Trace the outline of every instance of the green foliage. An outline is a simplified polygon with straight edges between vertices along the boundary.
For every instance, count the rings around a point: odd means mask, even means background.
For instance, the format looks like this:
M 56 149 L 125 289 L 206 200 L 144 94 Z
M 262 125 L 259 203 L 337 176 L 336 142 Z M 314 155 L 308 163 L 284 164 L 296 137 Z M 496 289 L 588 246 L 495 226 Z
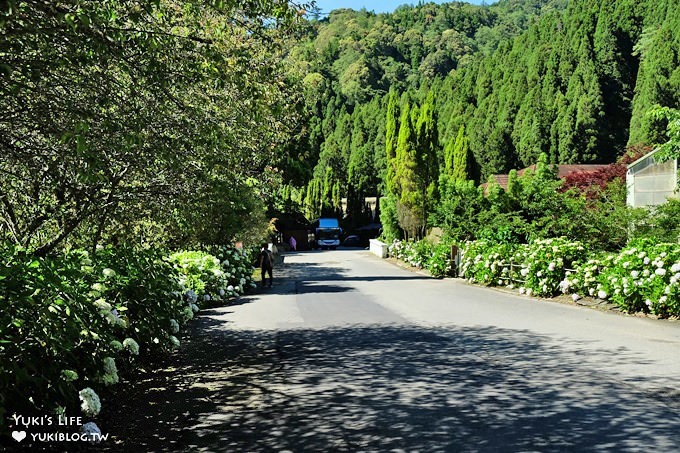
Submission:
M 465 134 L 465 129 L 462 125 L 455 142 L 453 153 L 453 177 L 458 180 L 465 181 L 472 179 L 472 173 L 470 169 L 469 142 Z
M 401 113 L 394 165 L 395 170 L 394 189 L 398 198 L 397 209 L 399 225 L 411 238 L 422 237 L 425 230 L 428 213 L 432 204 L 436 201 L 435 182 L 439 172 L 437 160 L 438 138 L 434 110 L 434 93 L 430 90 L 425 101 L 419 109 L 416 105 L 412 109 L 407 95 L 401 108 Z
M 62 3 L 57 9 L 50 2 L 16 2 L 11 10 L 2 14 L 3 41 L 0 45 L 4 70 L 0 87 L 0 109 L 11 113 L 0 125 L 0 229 L 10 240 L 45 255 L 64 245 L 91 248 L 107 240 L 130 243 L 204 241 L 228 240 L 236 236 L 243 225 L 237 221 L 253 209 L 262 210 L 251 202 L 262 195 L 259 187 L 248 184 L 246 175 L 257 174 L 266 188 L 272 173 L 263 171 L 272 162 L 278 162 L 278 144 L 286 142 L 298 117 L 296 77 L 283 63 L 283 46 L 299 19 L 298 8 L 285 2 L 252 2 L 248 3 L 183 1 L 95 2 L 76 0 Z M 197 219 L 197 212 L 222 212 Z
M 587 295 L 613 301 L 625 312 L 643 312 L 650 313 L 663 317 L 680 316 L 680 247 L 676 244 L 665 244 L 647 240 L 635 242 L 617 254 L 610 254 L 600 258 L 589 260 L 577 268 L 575 273 L 567 277 L 562 284 L 563 291 L 583 295 Z
M 309 183 L 306 188 L 306 194 L 303 201 L 305 216 L 309 219 L 314 219 L 321 216 L 323 204 L 322 198 L 322 181 L 314 177 Z
M 380 198 L 380 219 L 382 226 L 382 232 L 381 237 L 384 242 L 389 243 L 401 238 L 401 230 L 399 227 L 397 209 L 397 198 L 393 195 L 388 195 L 388 196 Z
M 451 274 L 452 270 L 451 253 L 451 247 L 452 243 L 449 241 L 442 241 L 442 242 L 434 246 L 430 252 L 430 255 L 427 259 L 425 267 L 434 278 L 442 278 Z
M 108 249 L 91 258 L 85 252 L 75 252 L 51 258 L 39 258 L 16 246 L 9 246 L 2 249 L 3 264 L 0 293 L 5 304 L 1 310 L 0 353 L 0 384 L 3 395 L 0 406 L 3 411 L 23 410 L 42 413 L 59 405 L 67 407 L 73 413 L 77 413 L 78 389 L 89 386 L 99 388 L 117 382 L 118 375 L 104 372 L 103 363 L 105 358 L 110 357 L 118 361 L 118 369 L 130 369 L 136 360 L 136 352 L 148 357 L 172 348 L 169 338 L 172 333 L 169 319 L 181 320 L 182 308 L 189 308 L 180 295 L 181 288 L 172 267 L 158 255 L 151 252 L 134 253 L 125 249 L 118 250 L 115 260 Z M 127 337 L 139 344 L 139 351 L 118 347 L 130 343 Z M 74 371 L 78 376 L 75 380 L 62 377 L 64 370 Z
M 468 109 L 458 102 L 473 102 L 468 96 L 448 93 L 457 83 L 449 83 L 461 69 L 474 64 L 473 55 L 479 50 L 476 41 L 483 41 L 484 51 L 494 49 L 500 41 L 519 34 L 528 27 L 531 18 L 565 7 L 565 1 L 545 2 L 539 6 L 527 1 L 481 7 L 469 5 L 440 5 L 430 4 L 400 8 L 392 14 L 375 15 L 369 12 L 344 9 L 331 12 L 327 19 L 312 22 L 302 40 L 294 45 L 289 57 L 292 66 L 303 68 L 306 73 L 304 79 L 305 113 L 309 123 L 294 146 L 290 147 L 292 170 L 297 176 L 305 173 L 297 164 L 308 165 L 306 173 L 321 179 L 327 166 L 332 166 L 352 210 L 350 217 L 356 215 L 358 202 L 365 195 L 395 194 L 421 230 L 437 198 L 436 183 L 442 158 L 438 142 L 451 143 L 449 127 L 454 127 L 453 134 L 468 121 L 460 114 Z M 406 177 L 403 168 L 399 171 L 396 152 L 399 133 L 406 133 L 399 120 L 403 113 L 399 107 L 399 96 L 412 86 L 416 91 L 410 93 L 411 110 L 420 112 L 410 118 L 417 151 L 409 160 L 418 163 Z M 404 181 L 414 181 L 415 188 L 407 187 L 406 197 L 402 197 Z M 472 146 L 465 165 L 459 165 L 460 170 L 472 164 Z M 465 178 L 478 179 L 471 169 L 467 169 Z M 372 165 L 368 156 L 379 156 Z M 382 181 L 374 181 L 377 173 Z
M 135 250 L 124 247 L 99 249 L 94 256 L 78 251 L 42 258 L 18 246 L 3 244 L 0 254 L 3 264 L 0 270 L 0 298 L 3 302 L 0 321 L 0 413 L 44 414 L 60 406 L 75 415 L 79 410 L 78 391 L 85 387 L 91 387 L 99 391 L 119 381 L 119 374 L 132 375 L 141 362 L 152 361 L 177 347 L 179 330 L 198 310 L 197 301 L 206 301 L 213 290 L 211 299 L 222 300 L 241 294 L 252 285 L 252 265 L 241 252 L 225 247 L 216 251 L 219 258 L 200 252 L 184 252 L 167 259 L 162 253 L 152 250 Z M 0 430 L 5 430 L 3 415 Z M 192 288 L 202 288 L 198 295 Z
M 636 241 L 618 253 L 601 255 L 588 253 L 583 244 L 561 238 L 534 241 L 527 245 L 514 245 L 506 243 L 481 240 L 466 243 L 463 248 L 461 274 L 471 282 L 494 286 L 519 287 L 520 294 L 554 297 L 558 294 L 572 294 L 574 300 L 587 296 L 613 301 L 625 312 L 647 312 L 663 317 L 680 316 L 680 245 L 660 243 L 648 239 Z
M 632 113 L 629 144 L 645 143 L 649 145 L 666 142 L 664 117 L 650 112 L 658 111 L 659 106 L 677 108 L 680 84 L 680 57 L 678 53 L 680 42 L 677 31 L 680 24 L 679 11 L 677 2 L 662 2 L 658 5 L 659 11 L 666 9 L 665 17 L 654 17 L 651 6 L 649 13 L 650 17 L 645 26 L 637 38 L 634 50 L 635 55 L 639 60 L 639 68 L 636 81 Z
M 658 160 L 662 162 L 673 159 L 680 159 L 680 110 L 665 107 L 655 109 L 650 112 L 650 115 L 657 120 L 662 120 L 667 123 L 666 130 L 667 141 L 666 141 L 659 147 Z
M 439 174 L 438 155 L 439 148 L 437 122 L 435 107 L 434 90 L 429 90 L 426 98 L 421 107 L 416 127 L 418 173 L 419 187 L 421 191 L 427 191 L 428 187 L 437 180 Z M 436 201 L 426 196 L 425 210 L 429 212 L 428 205 Z
M 396 258 L 413 267 L 425 269 L 435 278 L 441 278 L 449 275 L 452 269 L 450 257 L 451 245 L 451 241 L 443 241 L 435 245 L 425 240 L 415 241 L 405 241 L 395 240 L 388 246 L 388 252 L 389 256 Z
M 204 252 L 194 251 L 185 251 L 172 254 L 169 258 L 173 264 L 177 273 L 181 275 L 180 282 L 185 288 L 192 290 L 204 301 L 221 301 L 242 294 L 250 287 L 252 272 L 252 267 L 243 254 L 237 250 L 222 248 L 219 254 L 220 258 Z
M 541 238 L 566 237 L 573 241 L 578 241 L 595 250 L 617 250 L 626 245 L 629 237 L 654 235 L 665 241 L 677 240 L 677 213 L 674 207 L 676 203 L 672 201 L 658 209 L 658 214 L 650 214 L 645 210 L 634 210 L 626 207 L 626 186 L 622 180 L 614 180 L 603 188 L 593 187 L 587 195 L 574 190 L 563 192 L 561 181 L 557 180 L 554 169 L 545 163 L 545 158 L 536 165 L 536 172 L 528 171 L 518 178 L 515 171 L 509 176 L 508 191 L 504 191 L 493 179 L 486 187 L 486 195 L 471 182 L 461 183 L 444 176 L 440 179 L 441 202 L 431 217 L 432 224 L 442 227 L 446 233 L 460 241 L 484 239 L 518 244 Z
M 315 86 L 308 101 L 325 126 L 322 134 L 310 133 L 308 142 L 318 150 L 341 150 L 338 155 L 355 155 L 352 176 L 346 190 L 357 193 L 356 182 L 369 178 L 372 168 L 355 164 L 370 151 L 361 148 L 381 134 L 385 142 L 381 192 L 397 194 L 408 218 L 429 216 L 436 201 L 436 185 L 423 190 L 407 187 L 407 197 L 402 197 L 404 181 L 415 181 L 423 175 L 412 166 L 409 170 L 399 169 L 396 150 L 400 128 L 398 99 L 407 89 L 412 111 L 418 106 L 419 115 L 410 118 L 416 137 L 423 136 L 421 117 L 430 111 L 428 98 L 434 98 L 432 113 L 443 149 L 435 146 L 441 172 L 462 180 L 486 180 L 490 175 L 533 164 L 545 152 L 548 163 L 611 163 L 627 142 L 663 142 L 666 120 L 647 113 L 657 105 L 677 108 L 680 78 L 677 61 L 678 6 L 671 0 L 637 5 L 629 0 L 593 0 L 534 2 L 520 0 L 481 7 L 466 5 L 423 5 L 401 8 L 391 14 L 376 15 L 366 12 L 336 11 L 326 20 L 315 22 L 300 47 Z M 547 215 L 542 217 L 547 235 L 571 234 L 569 224 L 557 224 Z M 356 120 L 369 112 L 386 122 L 384 131 L 364 120 L 358 129 Z M 360 93 L 346 88 L 359 78 L 367 84 Z M 418 159 L 426 159 L 424 149 L 418 148 Z M 536 199 L 532 208 L 543 208 Z M 554 197 L 543 204 L 558 202 Z M 553 204 L 551 212 L 562 208 Z M 350 131 L 345 124 L 355 124 Z M 350 114 L 351 122 L 342 118 Z
M 459 241 L 465 241 L 476 237 L 479 230 L 479 216 L 488 206 L 488 201 L 484 196 L 483 190 L 475 185 L 474 181 L 458 181 L 450 177 L 442 175 L 439 182 L 440 200 L 432 216 L 432 223 L 444 229 L 446 234 Z
M 657 240 L 659 242 L 680 243 L 680 200 L 676 199 L 668 199 L 666 203 L 655 207 L 653 211 L 649 212 L 638 212 L 639 219 L 635 224 L 631 236 L 638 239 L 649 238 Z

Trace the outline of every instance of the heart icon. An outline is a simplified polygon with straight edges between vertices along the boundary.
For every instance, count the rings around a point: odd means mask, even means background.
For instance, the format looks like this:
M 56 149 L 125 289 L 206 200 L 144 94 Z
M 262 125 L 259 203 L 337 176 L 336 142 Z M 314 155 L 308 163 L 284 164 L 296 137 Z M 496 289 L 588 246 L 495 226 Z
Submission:
M 26 431 L 13 431 L 12 433 L 12 437 L 18 442 L 20 442 L 25 439 L 27 435 Z

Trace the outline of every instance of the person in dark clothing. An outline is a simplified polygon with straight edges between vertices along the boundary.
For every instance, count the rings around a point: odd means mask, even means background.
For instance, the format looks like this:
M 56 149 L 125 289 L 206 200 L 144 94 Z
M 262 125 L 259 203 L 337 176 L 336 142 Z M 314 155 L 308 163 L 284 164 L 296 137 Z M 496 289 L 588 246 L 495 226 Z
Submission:
M 270 275 L 269 276 L 269 287 L 271 287 L 273 283 L 273 261 L 274 259 L 271 251 L 268 249 L 267 244 L 263 244 L 260 252 L 259 257 L 261 272 L 262 286 L 264 287 L 266 283 L 266 274 Z

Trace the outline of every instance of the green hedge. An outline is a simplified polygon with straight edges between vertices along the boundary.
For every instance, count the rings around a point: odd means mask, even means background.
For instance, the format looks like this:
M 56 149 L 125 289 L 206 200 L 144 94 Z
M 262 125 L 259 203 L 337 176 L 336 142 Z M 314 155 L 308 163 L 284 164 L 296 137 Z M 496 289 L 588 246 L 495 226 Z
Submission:
M 623 311 L 649 313 L 662 317 L 680 316 L 680 244 L 658 244 L 648 239 L 634 241 L 630 246 L 615 254 L 590 254 L 582 243 L 564 238 L 536 239 L 528 244 L 517 244 L 480 240 L 465 243 L 462 248 L 461 275 L 470 282 L 490 286 L 505 286 L 530 296 L 554 297 L 560 294 L 571 294 L 574 301 L 587 296 L 610 301 L 618 305 Z M 428 269 L 436 278 L 450 274 L 451 266 L 449 260 L 450 245 L 446 243 L 435 246 L 426 241 L 410 242 L 395 240 L 389 247 L 389 255 L 397 258 L 414 267 Z
M 394 257 L 414 267 L 428 270 L 433 277 L 440 278 L 450 274 L 452 269 L 450 259 L 451 242 L 443 241 L 439 244 L 435 245 L 425 240 L 417 241 L 407 241 L 395 240 L 388 246 L 388 252 L 389 256 Z
M 612 301 L 626 312 L 641 312 L 650 313 L 663 317 L 680 316 L 680 244 L 655 244 L 649 241 L 641 241 L 615 254 L 611 254 L 589 260 L 577 268 L 576 272 L 566 275 L 562 283 L 563 292 L 583 296 L 591 296 Z
M 582 244 L 562 238 L 534 241 L 530 244 L 514 245 L 481 240 L 466 243 L 460 272 L 468 281 L 492 286 L 518 286 L 518 291 L 522 294 L 550 297 L 560 294 L 571 294 L 574 300 L 587 296 L 611 301 L 627 312 L 639 312 L 650 313 L 663 317 L 680 316 L 680 244 L 657 244 L 649 240 L 640 240 L 616 254 L 590 255 Z M 514 282 L 510 283 L 511 272 Z
M 117 384 L 123 375 L 131 375 L 139 364 L 179 347 L 178 335 L 181 328 L 199 309 L 199 302 L 207 299 L 224 301 L 242 294 L 252 285 L 252 268 L 242 253 L 231 248 L 219 249 L 219 258 L 202 252 L 183 252 L 168 258 L 166 254 L 153 250 L 135 250 L 123 247 L 100 249 L 92 256 L 82 250 L 45 258 L 37 257 L 18 247 L 0 244 L 0 298 L 2 305 L 0 312 L 0 432 L 6 431 L 6 419 L 15 412 L 21 415 L 44 415 L 65 410 L 72 415 L 81 410 L 88 417 L 95 417 L 102 406 L 98 395 L 112 393 L 106 388 Z

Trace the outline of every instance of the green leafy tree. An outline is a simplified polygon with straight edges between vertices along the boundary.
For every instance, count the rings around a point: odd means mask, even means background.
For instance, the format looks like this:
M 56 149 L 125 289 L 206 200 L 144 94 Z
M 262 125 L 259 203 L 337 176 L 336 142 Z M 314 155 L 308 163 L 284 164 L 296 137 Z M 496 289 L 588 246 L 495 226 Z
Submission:
M 661 162 L 673 159 L 680 159 L 680 110 L 663 107 L 664 108 L 659 107 L 651 111 L 650 115 L 655 117 L 658 120 L 666 121 L 667 125 L 666 131 L 667 139 L 664 143 L 659 146 L 660 151 L 658 154 L 658 158 Z
M 472 164 L 472 159 L 469 148 L 469 142 L 465 132 L 465 127 L 461 126 L 457 135 L 453 150 L 453 154 L 452 158 L 453 164 L 453 168 L 452 175 L 454 179 L 461 181 L 465 181 L 473 179 L 473 171 L 471 170 Z
M 289 68 L 283 65 L 284 44 L 291 28 L 300 18 L 292 5 L 268 2 L 237 5 L 233 3 L 188 1 L 90 2 L 75 0 L 54 5 L 49 2 L 12 2 L 0 11 L 3 37 L 0 47 L 3 56 L 0 108 L 9 114 L 0 121 L 0 211 L 2 235 L 45 256 L 64 244 L 93 247 L 103 238 L 140 243 L 140 227 L 153 224 L 162 230 L 177 232 L 176 240 L 218 240 L 230 240 L 239 233 L 231 228 L 241 226 L 207 214 L 197 224 L 194 213 L 230 200 L 221 206 L 232 217 L 240 216 L 251 198 L 275 177 L 262 176 L 263 187 L 247 183 L 249 174 L 263 174 L 268 162 L 276 161 L 276 146 L 290 136 L 297 117 L 297 97 Z M 205 222 L 214 222 L 208 235 L 203 228 Z

